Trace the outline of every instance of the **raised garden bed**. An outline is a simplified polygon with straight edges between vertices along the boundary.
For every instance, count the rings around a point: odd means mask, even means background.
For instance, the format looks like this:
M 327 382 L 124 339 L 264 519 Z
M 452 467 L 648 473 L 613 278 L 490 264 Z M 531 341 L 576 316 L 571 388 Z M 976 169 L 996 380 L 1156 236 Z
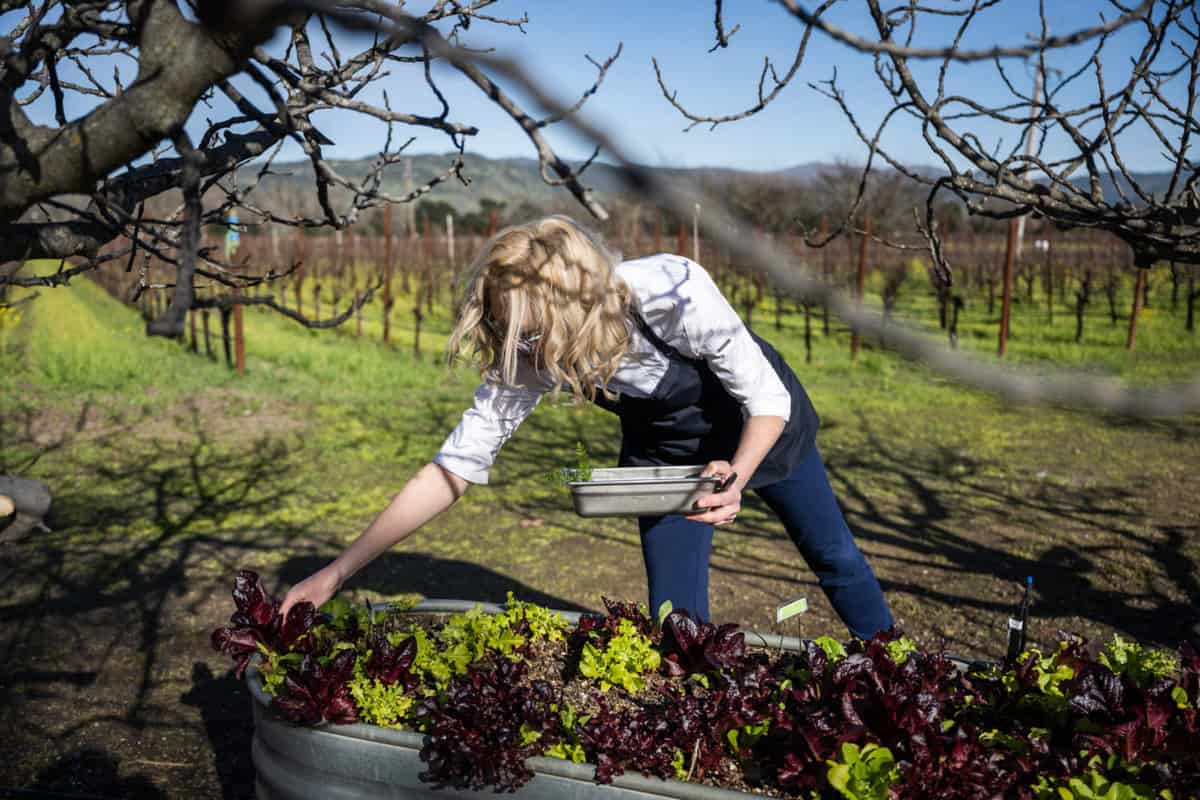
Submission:
M 464 612 L 465 605 L 422 607 L 438 617 L 331 606 L 327 617 L 300 606 L 283 619 L 252 573 L 240 573 L 234 595 L 238 610 L 213 641 L 245 668 L 255 706 L 254 758 L 260 798 L 471 796 L 480 788 L 517 789 L 523 797 L 843 797 L 861 800 L 994 797 L 1045 800 L 1178 800 L 1200 796 L 1200 656 L 1186 644 L 1176 656 L 1116 640 L 1093 657 L 1081 640 L 1068 636 L 1051 654 L 1031 650 L 1006 668 L 970 668 L 888 632 L 868 642 L 774 641 L 726 626 L 700 625 L 679 610 L 654 621 L 633 604 L 608 603 L 609 615 L 566 620 L 522 602 Z

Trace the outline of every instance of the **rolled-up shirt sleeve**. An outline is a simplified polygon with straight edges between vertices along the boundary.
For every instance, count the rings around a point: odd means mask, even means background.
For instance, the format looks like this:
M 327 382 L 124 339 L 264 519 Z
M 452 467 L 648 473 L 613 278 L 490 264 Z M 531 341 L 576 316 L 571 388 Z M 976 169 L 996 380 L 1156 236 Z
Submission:
M 688 275 L 680 290 L 686 297 L 681 320 L 683 337 L 680 349 L 685 355 L 704 359 L 727 391 L 741 403 L 748 416 L 776 416 L 789 420 L 791 413 L 791 398 L 787 389 L 739 316 L 704 269 L 693 262 L 687 261 Z
M 512 386 L 488 380 L 476 390 L 472 407 L 465 411 L 458 425 L 446 439 L 433 461 L 448 471 L 471 483 L 480 484 L 488 483 L 490 469 L 503 445 L 538 403 L 544 391 L 526 386 Z

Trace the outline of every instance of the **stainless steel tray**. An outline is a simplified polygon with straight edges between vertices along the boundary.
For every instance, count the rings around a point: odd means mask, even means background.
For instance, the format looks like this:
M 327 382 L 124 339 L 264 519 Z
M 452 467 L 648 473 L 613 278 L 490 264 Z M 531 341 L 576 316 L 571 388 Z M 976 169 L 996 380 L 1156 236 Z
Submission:
M 570 489 L 576 513 L 583 517 L 656 515 L 694 511 L 696 500 L 712 493 L 721 480 L 718 476 L 699 477 L 704 465 L 682 466 L 624 467 L 593 469 L 591 481 L 570 481 L 566 483 Z

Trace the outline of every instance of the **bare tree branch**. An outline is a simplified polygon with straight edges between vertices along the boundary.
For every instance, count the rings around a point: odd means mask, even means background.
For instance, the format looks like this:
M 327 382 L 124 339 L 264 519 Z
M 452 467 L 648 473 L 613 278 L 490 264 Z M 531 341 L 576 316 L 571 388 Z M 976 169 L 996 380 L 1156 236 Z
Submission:
M 379 283 L 369 287 L 352 301 L 343 312 L 325 320 L 314 320 L 294 310 L 279 304 L 274 298 L 267 296 L 260 297 L 241 295 L 230 295 L 195 300 L 192 307 L 197 309 L 230 308 L 236 305 L 266 307 L 308 328 L 317 329 L 328 329 L 337 327 L 353 317 L 361 307 L 369 302 L 383 284 Z
M 1070 47 L 1114 32 L 1143 19 L 1153 6 L 1155 0 L 1144 0 L 1139 6 L 1107 23 L 1078 30 L 1062 36 L 1047 37 L 1026 45 L 998 46 L 981 50 L 963 50 L 955 46 L 943 48 L 916 48 L 899 45 L 886 38 L 878 41 L 863 38 L 821 20 L 817 12 L 809 12 L 794 0 L 779 0 L 800 21 L 861 52 L 885 54 L 898 57 L 920 59 L 949 59 L 961 62 L 988 60 L 999 58 L 1026 58 L 1048 50 Z
M 737 24 L 726 33 L 723 21 L 723 0 L 716 0 L 715 5 L 715 10 L 714 23 L 716 34 L 716 42 L 709 51 L 710 53 L 719 48 L 723 48 L 728 47 L 730 38 L 737 33 L 741 26 Z
M 690 111 L 677 100 L 677 92 L 670 90 L 667 86 L 656 58 L 651 58 L 659 87 L 665 99 L 692 123 L 684 129 L 689 130 L 699 124 L 710 124 L 710 131 L 721 124 L 747 118 L 763 110 L 778 97 L 781 91 L 789 84 L 803 63 L 813 26 L 808 24 L 803 32 L 796 54 L 790 67 L 782 79 L 774 77 L 774 86 L 769 93 L 764 94 L 763 87 L 768 72 L 774 73 L 769 60 L 764 59 L 764 65 L 758 88 L 757 102 L 746 110 L 732 114 L 720 116 L 709 116 L 696 114 Z M 825 0 L 814 13 L 818 17 L 839 0 Z M 720 2 L 717 6 L 717 26 L 720 33 Z M 727 46 L 727 42 L 721 46 Z
M 120 253 L 174 272 L 174 279 L 156 279 L 153 288 L 171 288 L 174 300 L 165 314 L 147 326 L 149 335 L 179 335 L 187 309 L 195 306 L 195 277 L 238 291 L 287 274 L 292 269 L 255 275 L 220 261 L 200 243 L 200 226 L 223 223 L 230 210 L 243 209 L 261 220 L 303 228 L 345 228 L 359 221 L 364 211 L 386 203 L 413 202 L 452 177 L 467 182 L 461 156 L 445 172 L 402 194 L 385 190 L 385 171 L 399 162 L 407 143 L 393 148 L 394 126 L 405 125 L 443 131 L 460 153 L 478 127 L 451 119 L 450 106 L 434 79 L 432 64 L 441 58 L 417 35 L 443 20 L 451 22 L 449 37 L 459 43 L 472 22 L 523 29 L 529 18 L 507 18 L 486 13 L 496 0 L 435 0 L 412 30 L 373 31 L 368 45 L 344 52 L 321 9 L 290 2 L 232 3 L 198 0 L 189 19 L 172 0 L 41 0 L 0 41 L 0 263 L 56 257 L 62 266 L 52 275 L 18 276 L 18 269 L 0 272 L 0 285 L 58 286 L 115 260 L 105 247 L 120 238 L 131 242 Z M 326 111 L 357 114 L 387 126 L 387 144 L 365 176 L 346 177 L 325 155 L 330 141 L 316 123 Z M 561 120 L 561 113 L 535 120 L 468 61 L 458 66 L 521 126 L 535 144 L 546 182 L 568 186 L 593 213 L 605 213 L 578 179 L 591 160 L 574 169 L 556 155 L 541 130 Z M 320 213 L 284 211 L 264 196 L 279 191 L 263 183 L 285 138 L 300 144 L 308 158 Z M 432 116 L 393 111 L 384 92 L 381 106 L 363 92 L 388 76 L 395 65 L 418 67 L 441 112 Z M 211 121 L 194 145 L 181 131 L 196 109 L 209 103 L 218 88 L 238 111 Z M 138 71 L 131 84 L 116 65 L 110 81 L 93 69 L 98 57 L 126 58 Z M 35 124 L 25 110 L 45 92 L 52 96 L 53 127 Z M 262 89 L 271 104 L 260 110 L 239 88 L 242 75 Z M 578 109 L 596 92 L 621 49 L 597 67 L 597 79 L 572 108 Z M 277 57 L 262 46 L 280 26 L 290 34 L 286 51 Z M 91 98 L 92 110 L 77 119 L 68 119 L 70 94 Z M 237 167 L 267 155 L 254 180 L 238 182 Z M 172 211 L 144 214 L 146 201 L 162 206 L 181 192 L 184 202 Z M 351 2 L 335 7 L 338 14 L 379 11 L 378 7 Z M 59 74 L 61 63 L 71 63 L 84 78 L 64 82 Z M 412 45 L 420 52 L 410 56 L 398 51 Z M 48 208 L 52 214 L 30 214 L 34 208 Z
M 761 237 L 733 234 L 735 223 L 716 198 L 704 198 L 700 218 L 711 238 L 786 290 L 827 306 L 860 333 L 887 340 L 888 347 L 955 380 L 993 393 L 1012 402 L 1070 406 L 1137 416 L 1181 415 L 1200 409 L 1200 377 L 1164 388 L 1130 388 L 1119 381 L 1074 374 L 1044 375 L 987 362 L 945 347 L 916 332 L 887 322 L 819 279 Z M 696 197 L 666 184 L 653 172 L 637 165 L 616 141 L 595 124 L 575 115 L 565 118 L 570 126 L 616 158 L 628 186 L 681 215 L 693 214 Z M 444 53 L 446 58 L 472 59 L 523 88 L 541 105 L 548 108 L 562 107 L 539 82 L 512 60 L 476 54 Z

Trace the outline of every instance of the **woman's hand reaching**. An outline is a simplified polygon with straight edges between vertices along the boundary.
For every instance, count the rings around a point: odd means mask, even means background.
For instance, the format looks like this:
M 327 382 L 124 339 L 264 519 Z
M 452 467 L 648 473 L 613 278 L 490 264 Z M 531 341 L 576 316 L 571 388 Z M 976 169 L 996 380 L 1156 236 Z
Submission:
M 467 489 L 469 484 L 466 480 L 431 462 L 412 477 L 366 530 L 331 563 L 294 586 L 284 599 L 280 610 L 285 616 L 296 603 L 307 601 L 319 607 L 331 598 L 347 579 L 384 552 L 453 504 Z
M 702 476 L 717 476 L 727 481 L 732 475 L 733 481 L 722 491 L 716 492 L 697 501 L 697 505 L 705 510 L 685 517 L 690 520 L 716 525 L 728 524 L 734 520 L 741 507 L 741 490 L 744 483 L 734 472 L 729 462 L 718 460 L 709 463 L 702 472 Z
M 305 601 L 311 602 L 314 606 L 318 608 L 331 598 L 341 587 L 342 581 L 335 568 L 331 564 L 314 573 L 293 587 L 285 597 L 279 612 L 286 618 L 288 612 L 295 604 Z

